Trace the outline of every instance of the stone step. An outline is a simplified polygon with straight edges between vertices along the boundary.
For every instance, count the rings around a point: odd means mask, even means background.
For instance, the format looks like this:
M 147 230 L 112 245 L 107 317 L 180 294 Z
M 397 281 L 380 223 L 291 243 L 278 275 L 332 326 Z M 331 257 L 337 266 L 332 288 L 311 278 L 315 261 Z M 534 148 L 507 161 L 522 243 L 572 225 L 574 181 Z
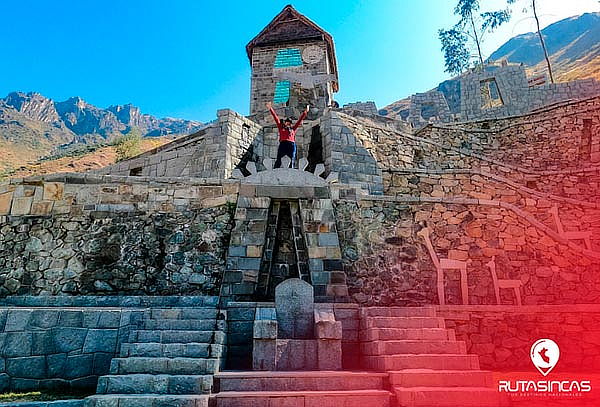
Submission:
M 216 330 L 221 331 L 225 330 L 225 320 L 205 319 L 188 319 L 184 320 L 176 319 L 145 319 L 143 322 L 143 328 L 147 330 L 185 330 L 208 331 Z
M 435 341 L 425 340 L 395 340 L 391 341 L 379 341 L 365 342 L 361 343 L 361 352 L 365 355 L 385 355 L 408 354 L 461 354 L 466 354 L 466 344 L 462 341 L 445 341 L 439 340 Z
M 326 371 L 270 372 L 223 372 L 216 374 L 214 378 L 218 381 L 220 391 L 228 392 L 273 391 L 336 391 L 359 390 L 382 390 L 386 384 L 387 374 L 383 373 L 361 372 Z
M 201 374 L 214 373 L 218 371 L 220 362 L 218 359 L 198 358 L 188 358 L 178 357 L 174 358 L 158 357 L 128 357 L 126 358 L 113 358 L 111 362 L 110 373 L 114 375 L 137 374 L 161 374 L 184 375 L 196 375 Z
M 122 343 L 120 351 L 120 357 L 189 357 L 193 358 L 222 357 L 224 350 L 224 345 L 211 344 L 205 343 L 187 343 L 183 344 L 179 343 L 160 343 L 146 342 L 144 343 Z
M 436 317 L 368 317 L 361 319 L 361 328 L 365 329 L 374 328 L 445 328 L 445 322 L 444 318 Z
M 284 391 L 262 392 L 221 392 L 216 394 L 216 407 L 326 407 L 390 407 L 391 392 L 383 390 L 356 390 L 354 391 L 312 391 L 296 392 Z
M 194 308 L 153 308 L 146 314 L 152 319 L 173 319 L 177 320 L 180 319 L 184 320 L 195 319 L 221 319 L 219 316 L 220 311 L 215 308 L 204 307 Z
M 101 376 L 98 381 L 97 394 L 173 394 L 177 395 L 184 394 L 205 394 L 211 391 L 213 379 L 213 375 L 174 375 L 162 374 L 158 375 L 146 374 L 131 374 L 127 375 L 111 375 Z
M 395 390 L 397 405 L 404 407 L 429 407 L 433 406 L 442 407 L 496 407 L 507 406 L 507 399 L 503 398 L 496 389 L 481 387 L 396 387 Z
M 141 343 L 145 342 L 164 343 L 208 343 L 225 344 L 225 333 L 220 331 L 205 331 L 183 330 L 173 330 L 169 331 L 153 330 L 133 330 L 130 335 L 129 340 L 130 343 Z
M 436 310 L 432 307 L 369 307 L 367 308 L 361 308 L 360 312 L 361 314 L 361 318 L 370 317 L 436 317 Z
M 477 387 L 493 387 L 494 383 L 492 372 L 488 371 L 474 370 L 442 370 L 420 369 L 407 369 L 405 370 L 389 372 L 389 381 L 392 387 L 460 387 L 469 385 Z
M 446 370 L 479 370 L 479 360 L 477 355 L 433 354 L 408 354 L 404 355 L 363 356 L 364 363 L 366 368 L 382 371 L 409 369 L 423 369 Z
M 171 395 L 149 394 L 139 394 L 135 395 L 131 394 L 113 394 L 109 395 L 94 395 L 85 399 L 84 407 L 150 407 L 209 407 L 209 400 L 210 396 L 206 395 Z
M 455 335 L 454 330 L 450 329 L 436 328 L 368 328 L 360 331 L 360 341 L 366 341 L 389 340 L 447 340 L 451 341 L 455 340 Z

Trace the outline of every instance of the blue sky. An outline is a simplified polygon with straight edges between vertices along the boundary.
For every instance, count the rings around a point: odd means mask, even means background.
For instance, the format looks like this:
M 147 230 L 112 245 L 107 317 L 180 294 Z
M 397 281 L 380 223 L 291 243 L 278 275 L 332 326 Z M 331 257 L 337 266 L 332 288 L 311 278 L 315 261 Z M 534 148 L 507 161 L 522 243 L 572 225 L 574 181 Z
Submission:
M 3 39 L 0 63 L 0 97 L 14 90 L 39 92 L 56 100 L 79 96 L 100 107 L 116 104 L 133 103 L 145 112 L 161 117 L 168 116 L 207 121 L 215 118 L 217 109 L 228 107 L 246 115 L 249 110 L 250 69 L 244 46 L 290 1 L 269 0 L 213 2 L 194 0 L 152 0 L 102 1 L 32 0 L 4 2 L 0 16 L 0 35 Z M 340 74 L 340 91 L 335 98 L 341 103 L 372 100 L 380 107 L 416 92 L 427 91 L 446 78 L 437 33 L 438 28 L 451 26 L 455 21 L 452 11 L 455 0 L 370 0 L 360 1 L 338 0 L 301 0 L 291 4 L 332 34 L 335 40 Z M 585 11 L 600 11 L 598 0 L 541 0 L 539 5 L 544 25 Z M 512 36 L 533 29 L 532 20 L 518 11 L 511 23 L 486 39 L 483 51 L 488 55 Z M 488 9 L 503 4 L 503 0 L 481 0 Z M 528 2 L 520 0 L 519 10 Z

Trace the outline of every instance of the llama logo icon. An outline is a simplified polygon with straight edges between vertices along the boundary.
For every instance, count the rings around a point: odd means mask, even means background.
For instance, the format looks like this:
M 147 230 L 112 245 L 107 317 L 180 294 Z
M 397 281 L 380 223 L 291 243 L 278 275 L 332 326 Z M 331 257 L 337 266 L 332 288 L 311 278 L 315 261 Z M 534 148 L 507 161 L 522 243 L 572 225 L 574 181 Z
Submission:
M 560 351 L 558 346 L 552 339 L 540 339 L 533 344 L 531 348 L 530 355 L 532 362 L 534 365 L 542 375 L 546 376 L 551 372 L 558 362 L 560 355 Z

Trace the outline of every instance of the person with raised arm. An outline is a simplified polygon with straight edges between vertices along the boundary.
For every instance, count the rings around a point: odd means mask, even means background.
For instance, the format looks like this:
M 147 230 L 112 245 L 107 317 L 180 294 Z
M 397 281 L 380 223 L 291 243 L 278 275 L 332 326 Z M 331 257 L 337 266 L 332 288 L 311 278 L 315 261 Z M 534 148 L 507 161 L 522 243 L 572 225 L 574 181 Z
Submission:
M 276 161 L 274 167 L 275 168 L 281 168 L 281 161 L 284 156 L 287 156 L 291 158 L 290 168 L 294 168 L 294 163 L 296 156 L 296 145 L 295 136 L 298 128 L 306 117 L 310 108 L 308 104 L 300 117 L 292 127 L 292 118 L 280 119 L 272 106 L 272 102 L 267 102 L 266 106 L 269 110 L 278 128 L 279 136 L 279 144 Z

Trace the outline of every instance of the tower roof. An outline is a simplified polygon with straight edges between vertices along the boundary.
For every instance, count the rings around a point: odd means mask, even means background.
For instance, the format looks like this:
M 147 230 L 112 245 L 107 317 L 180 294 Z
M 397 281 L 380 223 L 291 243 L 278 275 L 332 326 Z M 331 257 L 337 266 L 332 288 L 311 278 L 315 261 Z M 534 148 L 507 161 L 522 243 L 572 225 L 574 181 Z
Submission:
M 283 9 L 267 26 L 246 45 L 246 49 L 248 57 L 252 62 L 252 52 L 255 47 L 309 40 L 324 40 L 327 44 L 331 72 L 335 75 L 336 81 L 333 85 L 336 92 L 338 89 L 338 75 L 334 44 L 332 36 L 308 18 L 299 12 L 291 5 L 287 5 Z

